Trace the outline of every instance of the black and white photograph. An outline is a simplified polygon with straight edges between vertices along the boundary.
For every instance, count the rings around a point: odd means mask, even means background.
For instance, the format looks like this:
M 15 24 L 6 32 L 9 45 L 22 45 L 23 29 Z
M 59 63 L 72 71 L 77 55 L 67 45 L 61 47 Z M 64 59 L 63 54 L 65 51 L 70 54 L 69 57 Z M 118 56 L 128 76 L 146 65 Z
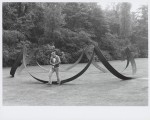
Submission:
M 149 89 L 148 80 L 148 9 L 148 2 L 144 1 L 137 2 L 133 1 L 103 1 L 91 2 L 83 2 L 78 1 L 70 2 L 31 2 L 33 1 L 26 2 L 22 1 L 18 2 L 2 2 L 2 62 L 2 106 L 5 107 L 26 106 L 31 107 L 38 106 L 53 107 L 74 106 L 79 107 L 84 106 L 89 107 L 93 106 L 98 107 L 119 107 L 123 106 L 130 107 L 148 107 L 148 87 Z

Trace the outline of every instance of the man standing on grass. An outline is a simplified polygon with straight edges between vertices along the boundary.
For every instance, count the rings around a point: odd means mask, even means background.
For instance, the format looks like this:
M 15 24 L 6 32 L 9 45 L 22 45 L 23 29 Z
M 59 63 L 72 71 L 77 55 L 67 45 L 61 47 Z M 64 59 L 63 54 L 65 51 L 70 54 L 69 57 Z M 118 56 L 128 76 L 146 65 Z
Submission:
M 57 56 L 55 52 L 52 52 L 51 54 L 50 63 L 52 66 L 51 70 L 50 68 L 49 77 L 49 83 L 47 83 L 51 85 L 52 83 L 52 82 L 51 78 L 53 73 L 56 72 L 57 82 L 59 85 L 61 82 L 59 78 L 59 65 L 61 62 L 60 57 L 58 55 Z

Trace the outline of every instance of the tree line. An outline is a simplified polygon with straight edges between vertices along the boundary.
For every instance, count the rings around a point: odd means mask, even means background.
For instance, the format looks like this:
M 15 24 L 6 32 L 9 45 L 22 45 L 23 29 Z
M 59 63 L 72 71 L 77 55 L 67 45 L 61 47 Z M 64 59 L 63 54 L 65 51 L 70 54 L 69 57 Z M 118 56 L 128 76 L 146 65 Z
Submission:
M 15 60 L 16 56 L 21 51 L 23 43 L 24 45 L 25 43 L 29 50 L 38 49 L 39 51 L 37 55 L 37 58 L 40 64 L 48 64 L 49 62 L 48 56 L 49 56 L 51 51 L 48 47 L 52 44 L 55 45 L 57 53 L 61 56 L 63 51 L 64 55 L 61 59 L 62 59 L 62 63 L 72 63 L 76 61 L 81 53 L 82 49 L 94 42 L 98 43 L 103 53 L 108 60 L 112 60 L 121 59 L 123 56 L 122 51 L 128 46 L 133 52 L 135 57 L 148 57 L 148 6 L 146 5 L 141 6 L 136 12 L 131 12 L 131 4 L 127 2 L 124 2 L 116 4 L 112 4 L 108 9 L 102 10 L 100 4 L 96 3 L 76 3 L 78 2 L 70 3 L 52 3 L 12 2 L 4 2 L 3 5 L 3 66 L 11 66 Z M 81 62 L 85 62 L 87 61 L 84 57 Z M 31 64 L 34 65 L 34 56 L 33 58 Z

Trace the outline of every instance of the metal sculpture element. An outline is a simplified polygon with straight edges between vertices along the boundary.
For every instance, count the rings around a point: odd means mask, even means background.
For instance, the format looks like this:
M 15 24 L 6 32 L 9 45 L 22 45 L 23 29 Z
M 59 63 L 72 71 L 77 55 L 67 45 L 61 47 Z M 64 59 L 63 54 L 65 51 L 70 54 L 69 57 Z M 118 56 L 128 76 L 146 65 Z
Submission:
M 92 56 L 90 60 L 83 70 L 82 70 L 77 74 L 70 78 L 63 80 L 62 80 L 60 84 L 61 84 L 72 81 L 79 77 L 87 70 L 91 63 L 93 59 L 94 55 L 94 50 Z M 26 48 L 24 48 L 23 61 L 23 63 L 27 71 L 32 77 L 38 81 L 42 82 L 43 83 L 48 83 L 48 81 L 40 79 L 34 76 L 29 72 L 28 71 L 26 65 L 26 60 L 25 62 L 26 56 Z M 57 84 L 57 82 L 55 81 L 53 81 L 52 84 Z
M 19 70 L 17 71 L 19 75 L 23 69 L 25 68 L 23 64 L 23 49 L 24 49 L 25 45 L 23 46 L 23 48 L 17 57 L 10 71 L 10 75 L 12 75 L 13 78 L 16 72 L 16 71 L 19 68 Z M 29 64 L 30 61 L 32 56 L 35 54 L 35 51 L 32 51 L 32 52 L 31 51 L 29 55 L 28 58 L 26 58 L 26 64 Z M 26 51 L 27 52 L 27 51 Z M 27 54 L 27 53 L 26 53 Z
M 38 63 L 37 58 L 37 52 L 40 50 L 36 50 L 35 53 L 35 57 L 37 65 L 42 69 L 48 72 L 49 72 L 49 70 L 43 67 Z
M 84 52 L 87 56 L 87 58 L 90 58 L 88 64 L 78 73 L 72 77 L 68 78 L 69 79 L 62 80 L 60 84 L 61 84 L 72 81 L 79 77 L 88 69 L 90 65 L 93 61 L 94 55 L 95 52 L 96 54 L 97 55 L 99 59 L 106 68 L 114 75 L 119 78 L 123 80 L 127 80 L 134 79 L 134 77 L 128 77 L 123 75 L 116 70 L 111 66 L 103 55 L 101 51 L 98 46 L 99 45 L 94 45 L 92 54 L 91 58 L 89 54 L 87 54 L 87 52 L 83 50 L 83 53 L 81 55 L 82 57 L 82 55 Z M 19 55 L 16 61 L 15 65 L 17 66 L 22 63 L 21 62 L 22 58 L 23 60 L 23 64 L 28 73 L 35 79 L 38 81 L 42 82 L 43 83 L 48 83 L 48 81 L 40 79 L 34 76 L 28 71 L 26 66 L 29 62 L 30 61 L 28 57 L 28 59 L 26 58 L 27 54 L 27 49 L 24 45 L 23 48 L 23 57 L 22 54 L 19 54 Z M 131 55 L 128 47 L 126 50 L 128 57 L 128 61 L 130 61 L 132 65 L 133 73 L 137 72 L 136 71 L 136 66 L 135 61 L 132 55 L 132 53 Z M 37 51 L 32 51 L 29 56 L 29 57 L 34 55 L 36 52 Z M 57 82 L 55 81 L 52 82 L 53 84 L 57 84 Z M 127 61 L 127 65 L 128 67 L 128 63 Z
M 107 61 L 100 50 L 98 46 L 95 46 L 94 49 L 92 56 L 90 60 L 84 69 L 74 76 L 72 77 L 61 81 L 61 84 L 75 80 L 77 78 L 83 74 L 88 68 L 92 62 L 94 56 L 94 52 L 96 53 L 98 57 L 101 61 L 104 66 L 114 75 L 119 78 L 123 80 L 129 80 L 134 78 L 132 77 L 128 77 L 123 75 L 113 68 Z M 48 83 L 48 81 L 40 79 L 34 76 L 29 72 L 28 72 L 32 77 L 38 81 L 42 82 L 43 83 Z M 23 58 L 23 62 L 27 71 L 28 71 L 26 66 L 25 59 L 26 55 L 24 53 Z M 55 81 L 51 83 L 56 84 L 58 83 Z
M 108 72 L 106 70 L 101 67 L 93 60 L 92 63 L 96 68 L 105 73 Z M 85 53 L 88 59 L 90 59 L 90 56 L 88 52 L 86 50 Z
M 124 70 L 128 67 L 129 63 L 130 62 L 131 62 L 132 70 L 132 74 L 135 74 L 137 70 L 135 61 L 133 56 L 129 48 L 127 47 L 125 50 L 125 52 L 127 56 L 127 64 L 125 69 Z
M 65 70 L 69 70 L 76 66 L 81 60 L 83 56 L 84 52 L 84 50 L 83 50 L 80 56 L 76 62 Z
M 14 76 L 16 71 L 19 66 L 21 66 L 22 62 L 21 62 L 23 58 L 23 52 L 21 51 L 17 57 L 12 67 L 11 66 L 10 75 L 12 75 L 13 78 Z
M 128 77 L 123 75 L 113 68 L 107 61 L 100 50 L 98 46 L 95 46 L 94 50 L 97 55 L 99 59 L 108 70 L 114 75 L 119 78 L 123 80 L 126 80 L 133 79 L 133 77 Z

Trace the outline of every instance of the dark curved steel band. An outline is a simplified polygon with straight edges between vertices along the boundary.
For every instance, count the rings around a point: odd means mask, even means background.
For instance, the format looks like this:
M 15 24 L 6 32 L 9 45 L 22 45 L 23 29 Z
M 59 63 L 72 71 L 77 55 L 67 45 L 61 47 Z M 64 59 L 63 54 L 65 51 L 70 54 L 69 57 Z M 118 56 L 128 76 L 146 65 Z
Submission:
M 94 50 L 92 56 L 90 60 L 83 70 L 79 72 L 79 73 L 72 77 L 61 81 L 61 84 L 72 81 L 79 77 L 80 76 L 87 70 L 91 63 L 93 59 L 94 55 Z M 34 76 L 29 72 L 28 72 L 33 78 L 43 83 L 47 83 L 49 82 L 38 78 Z M 51 82 L 54 84 L 57 84 L 57 82 L 55 81 Z M 24 60 L 23 62 L 25 62 Z M 26 64 L 25 63 L 25 65 L 26 65 Z
M 21 61 L 23 59 L 23 55 L 22 50 L 17 57 L 12 67 L 11 66 L 10 75 L 14 76 L 15 73 L 17 68 L 22 64 Z
M 131 54 L 129 50 L 129 49 L 126 48 L 125 51 L 125 53 L 127 57 L 127 62 L 126 66 L 124 70 L 129 66 L 130 58 L 130 54 Z
M 94 50 L 100 60 L 107 69 L 114 75 L 119 78 L 123 80 L 126 80 L 133 79 L 133 77 L 128 77 L 121 74 L 110 65 L 105 58 L 102 53 L 98 46 L 95 46 Z
M 84 50 L 83 50 L 80 56 L 76 62 L 72 65 L 67 68 L 66 67 L 66 71 L 67 71 L 71 69 L 77 65 L 81 60 L 83 56 L 84 52 Z
M 101 67 L 93 60 L 92 63 L 97 69 L 105 73 L 108 72 L 106 70 Z M 89 54 L 86 50 L 85 53 L 88 59 L 90 60 L 90 56 L 92 55 L 89 55 Z
M 128 58 L 127 59 L 127 63 L 125 69 L 123 71 L 129 66 L 129 62 L 130 62 Z
M 132 69 L 132 73 L 135 74 L 137 70 L 135 61 L 133 56 L 129 48 L 127 47 L 125 51 L 127 56 L 127 64 L 126 69 L 128 66 L 129 62 L 131 62 Z
M 114 75 L 119 78 L 123 80 L 126 80 L 133 79 L 133 77 L 128 77 L 121 74 L 110 65 L 105 58 L 100 50 L 98 46 L 95 46 L 92 56 L 90 60 L 84 69 L 74 76 L 72 77 L 61 81 L 61 84 L 75 80 L 77 78 L 83 74 L 88 68 L 92 62 L 94 55 L 94 50 L 95 52 L 96 53 L 98 57 L 106 68 Z M 34 76 L 30 73 L 28 72 L 32 77 L 38 81 L 42 82 L 43 83 L 47 83 L 49 82 L 38 78 Z M 55 81 L 51 82 L 54 84 L 57 84 L 57 82 Z M 26 68 L 25 60 L 26 59 L 23 60 L 25 66 Z

